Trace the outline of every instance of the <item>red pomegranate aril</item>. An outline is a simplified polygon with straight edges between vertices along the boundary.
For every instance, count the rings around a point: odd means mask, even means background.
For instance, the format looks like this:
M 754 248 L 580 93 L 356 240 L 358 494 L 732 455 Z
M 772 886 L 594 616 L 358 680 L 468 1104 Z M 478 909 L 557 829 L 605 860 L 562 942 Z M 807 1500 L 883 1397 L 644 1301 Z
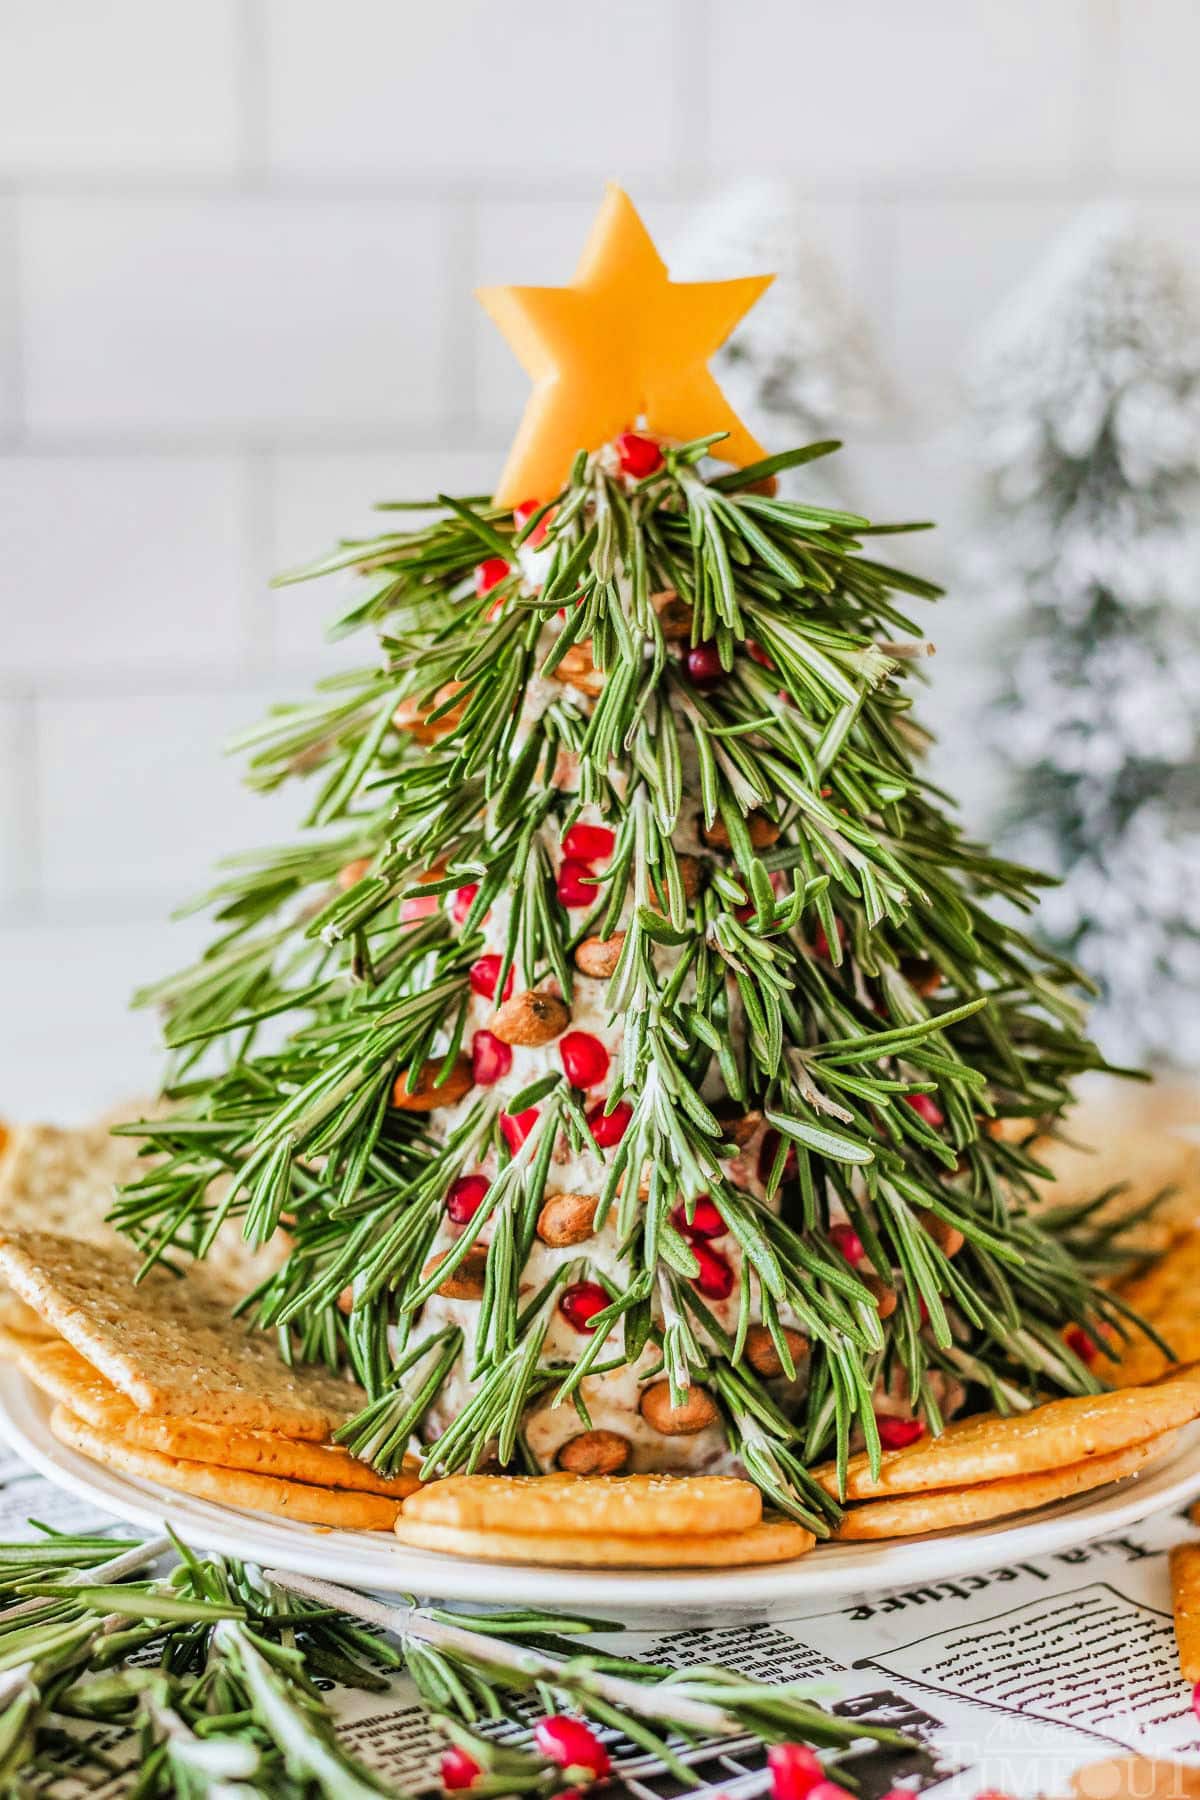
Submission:
M 511 565 L 504 558 L 492 557 L 481 562 L 474 568 L 474 589 L 477 596 L 482 597 L 507 578 L 511 571 Z
M 688 675 L 693 684 L 701 687 L 712 685 L 724 679 L 725 674 L 715 642 L 709 641 L 692 647 L 686 654 L 685 663 Z
M 415 896 L 401 902 L 399 916 L 401 923 L 410 923 L 429 916 L 438 911 L 440 903 L 436 896 Z
M 488 1000 L 497 1000 L 497 988 L 502 960 L 500 954 L 487 954 L 475 960 L 470 967 L 468 975 L 469 984 L 473 991 Z M 510 966 L 501 998 L 505 1001 L 512 996 L 514 983 L 514 969 Z
M 610 860 L 615 846 L 615 833 L 607 826 L 582 823 L 576 823 L 569 828 L 562 838 L 563 858 L 591 863 Z
M 466 919 L 479 890 L 478 884 L 471 883 L 465 885 L 454 892 L 451 904 L 451 914 L 454 922 L 461 925 Z
M 510 1072 L 512 1065 L 512 1048 L 491 1032 L 484 1029 L 475 1033 L 472 1042 L 472 1073 L 475 1084 L 485 1086 L 493 1085 Z
M 567 857 L 561 864 L 557 881 L 557 895 L 561 904 L 568 908 L 578 908 L 592 906 L 599 897 L 599 890 L 592 870 L 588 863 L 577 858 Z
M 657 471 L 663 465 L 664 457 L 660 446 L 654 439 L 632 432 L 624 432 L 615 439 L 615 446 L 622 471 L 636 479 L 643 479 Z
M 538 1721 L 534 1728 L 535 1744 L 542 1755 L 562 1768 L 587 1774 L 593 1780 L 600 1780 L 611 1772 L 611 1762 L 606 1749 L 589 1726 L 582 1721 L 563 1715 L 551 1715 Z
M 764 1133 L 759 1149 L 756 1170 L 758 1181 L 765 1186 L 769 1180 L 773 1169 L 780 1141 L 780 1134 L 772 1128 L 768 1128 Z M 785 1157 L 782 1179 L 794 1178 L 797 1168 L 797 1161 L 794 1147 L 790 1146 Z
M 889 1415 L 875 1414 L 881 1444 L 884 1449 L 893 1450 L 903 1449 L 921 1439 L 927 1432 L 923 1422 L 917 1419 L 905 1419 Z
M 672 1221 L 678 1230 L 686 1236 L 701 1239 L 717 1238 L 725 1234 L 728 1229 L 726 1222 L 710 1196 L 703 1194 L 695 1200 L 692 1219 L 688 1221 L 686 1204 L 682 1202 L 672 1212 Z
M 518 531 L 523 530 L 528 521 L 540 509 L 541 503 L 538 499 L 528 499 L 517 504 L 513 509 L 513 521 Z M 523 547 L 537 547 L 545 540 L 552 514 L 548 511 L 523 541 Z
M 1079 1325 L 1072 1325 L 1065 1334 L 1065 1344 L 1086 1364 L 1091 1364 L 1099 1354 L 1100 1347 L 1092 1336 Z
M 832 1241 L 845 1260 L 853 1267 L 859 1266 L 866 1258 L 865 1248 L 860 1237 L 849 1223 L 838 1223 L 831 1226 L 829 1234 Z
M 756 916 L 757 906 L 752 902 L 746 902 L 734 908 L 734 916 L 740 923 L 747 923 Z
M 828 936 L 823 925 L 819 922 L 814 926 L 813 939 L 813 951 L 817 957 L 828 962 L 832 962 L 832 958 Z M 840 945 L 844 948 L 846 940 L 846 931 L 842 921 L 836 920 L 837 934 Z
M 482 1774 L 481 1766 L 463 1749 L 456 1745 L 446 1748 L 441 1757 L 440 1770 L 443 1789 L 447 1791 L 463 1790 L 472 1787 Z
M 817 1756 L 808 1746 L 794 1743 L 780 1743 L 771 1746 L 768 1753 L 768 1765 L 771 1775 L 773 1800 L 805 1800 L 815 1787 L 826 1780 L 824 1770 Z
M 515 1115 L 501 1113 L 499 1122 L 501 1131 L 509 1150 L 515 1155 L 526 1140 L 538 1119 L 540 1113 L 536 1107 L 531 1107 Z
M 935 1130 L 945 1124 L 945 1115 L 931 1095 L 922 1093 L 913 1093 L 903 1097 L 908 1106 L 927 1124 Z
M 484 1176 L 476 1174 L 461 1177 L 453 1182 L 446 1196 L 446 1212 L 451 1221 L 458 1224 L 466 1224 L 473 1218 L 489 1189 L 490 1183 Z
M 559 1309 L 570 1324 L 578 1331 L 590 1334 L 595 1328 L 590 1322 L 610 1305 L 609 1293 L 599 1284 L 591 1281 L 581 1281 L 565 1287 L 559 1302 Z
M 576 1088 L 585 1089 L 597 1086 L 608 1074 L 610 1059 L 608 1051 L 599 1039 L 586 1032 L 570 1031 L 559 1040 L 559 1050 L 563 1068 L 571 1085 Z
M 761 644 L 754 640 L 747 640 L 744 647 L 747 653 L 754 661 L 767 670 L 774 670 L 776 666 Z
M 700 1294 L 709 1299 L 726 1300 L 733 1291 L 735 1280 L 733 1269 L 728 1260 L 702 1239 L 693 1239 L 690 1246 L 700 1265 L 700 1272 L 693 1280 L 692 1284 Z
M 632 1117 L 633 1109 L 631 1103 L 621 1100 L 607 1113 L 605 1109 L 606 1103 L 602 1100 L 587 1111 L 586 1118 L 596 1145 L 601 1148 L 613 1147 L 621 1141 Z

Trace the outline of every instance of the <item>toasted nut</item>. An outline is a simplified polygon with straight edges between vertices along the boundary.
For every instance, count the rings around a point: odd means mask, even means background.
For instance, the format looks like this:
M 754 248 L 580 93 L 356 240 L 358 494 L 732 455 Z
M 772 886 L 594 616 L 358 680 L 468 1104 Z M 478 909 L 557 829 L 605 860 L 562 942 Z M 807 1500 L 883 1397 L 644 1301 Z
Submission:
M 881 1277 L 871 1272 L 862 1272 L 859 1277 L 875 1299 L 877 1313 L 880 1319 L 888 1319 L 895 1311 L 898 1304 L 898 1295 L 895 1289 Z
M 343 867 L 339 872 L 337 878 L 337 885 L 342 891 L 346 891 L 353 887 L 363 878 L 369 868 L 370 858 L 357 858 Z
M 694 612 L 686 602 L 682 601 L 674 590 L 668 589 L 651 596 L 651 603 L 655 609 L 663 636 L 668 641 L 684 641 L 691 638 Z
M 769 1379 L 784 1375 L 784 1368 L 775 1342 L 768 1328 L 762 1325 L 753 1325 L 747 1331 L 745 1347 L 746 1359 L 758 1374 Z M 798 1367 L 808 1353 L 808 1341 L 800 1331 L 789 1328 L 781 1329 L 794 1365 Z
M 570 1010 L 559 997 L 540 990 L 528 990 L 503 1003 L 494 1015 L 490 1027 L 495 1036 L 511 1046 L 534 1047 L 543 1045 L 560 1036 L 570 1022 Z
M 407 1071 L 401 1072 L 393 1086 L 391 1104 L 397 1110 L 420 1113 L 455 1104 L 463 1098 L 473 1085 L 472 1065 L 467 1055 L 459 1055 L 444 1081 L 436 1085 L 441 1066 L 436 1057 L 423 1065 L 412 1093 L 407 1090 Z
M 677 855 L 680 877 L 686 899 L 689 903 L 694 900 L 700 891 L 703 881 L 703 866 L 698 858 L 686 853 Z M 656 883 L 652 880 L 650 884 L 652 898 L 660 911 L 665 905 L 665 900 Z M 665 892 L 665 881 L 663 887 Z
M 988 1137 L 1009 1144 L 1020 1144 L 1033 1135 L 1036 1130 L 1036 1121 L 1026 1117 L 987 1117 L 982 1126 Z
M 537 1223 L 537 1234 L 542 1241 L 552 1247 L 564 1247 L 581 1242 L 593 1235 L 593 1224 L 599 1197 L 566 1192 L 550 1196 L 540 1211 Z
M 487 1248 L 476 1243 L 467 1252 L 464 1258 L 435 1290 L 440 1296 L 450 1299 L 477 1300 L 483 1296 L 487 1259 Z M 422 1271 L 422 1280 L 430 1276 L 452 1252 L 446 1249 L 432 1257 Z
M 431 703 L 420 702 L 416 697 L 409 697 L 399 702 L 392 715 L 392 724 L 398 730 L 405 731 L 421 744 L 432 744 L 450 733 L 460 721 L 465 711 L 466 702 L 461 702 L 431 724 L 428 720 L 428 714 L 434 711 L 461 689 L 462 683 L 448 682 L 438 689 Z
M 644 1160 L 638 1185 L 637 1196 L 639 1201 L 645 1201 L 649 1198 L 651 1166 L 648 1161 Z M 624 1171 L 618 1178 L 616 1191 L 619 1195 L 624 1194 L 628 1171 Z
M 718 1417 L 718 1409 L 710 1394 L 703 1387 L 691 1386 L 679 1407 L 671 1404 L 669 1381 L 661 1380 L 645 1388 L 640 1396 L 639 1407 L 642 1416 L 651 1427 L 663 1435 L 692 1435 L 715 1423 Z
M 962 1231 L 938 1215 L 926 1209 L 918 1209 L 916 1216 L 921 1226 L 947 1257 L 954 1257 L 963 1247 L 966 1240 Z
M 606 674 L 595 666 L 590 639 L 570 646 L 552 672 L 552 677 L 593 697 L 598 696 L 604 689 Z
M 566 1472 L 583 1476 L 614 1474 L 621 1472 L 627 1464 L 632 1446 L 626 1438 L 615 1432 L 601 1429 L 593 1429 L 582 1433 L 562 1445 L 556 1457 L 557 1466 Z
M 753 1139 L 763 1123 L 762 1111 L 754 1110 L 744 1112 L 733 1103 L 713 1109 L 722 1126 L 724 1138 L 741 1148 L 745 1148 Z
M 625 932 L 617 932 L 607 938 L 589 936 L 575 950 L 575 964 L 584 975 L 604 980 L 611 976 L 617 966 L 625 940 Z
M 942 984 L 943 977 L 936 964 L 927 958 L 907 957 L 901 959 L 900 971 L 911 987 L 923 997 L 929 997 L 938 991 Z
M 742 492 L 769 497 L 773 497 L 777 494 L 779 486 L 778 477 L 772 474 L 765 476 L 756 482 L 749 484 Z
M 780 836 L 780 827 L 760 812 L 751 812 L 746 817 L 745 822 L 752 846 L 756 849 L 766 848 L 774 844 Z M 723 818 L 719 817 L 709 827 L 701 820 L 701 833 L 706 843 L 715 848 L 726 849 L 730 847 L 729 835 Z

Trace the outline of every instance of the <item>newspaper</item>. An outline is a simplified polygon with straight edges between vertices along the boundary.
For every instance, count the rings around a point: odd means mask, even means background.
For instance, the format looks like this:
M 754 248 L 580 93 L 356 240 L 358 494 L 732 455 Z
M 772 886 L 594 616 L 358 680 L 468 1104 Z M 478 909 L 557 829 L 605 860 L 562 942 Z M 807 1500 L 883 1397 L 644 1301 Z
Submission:
M 906 1732 L 917 1746 L 909 1752 L 879 1751 L 865 1738 L 849 1757 L 861 1800 L 878 1800 L 896 1786 L 958 1800 L 992 1789 L 1013 1796 L 1068 1795 L 1077 1770 L 1131 1754 L 1200 1768 L 1200 1723 L 1178 1669 L 1171 1610 L 1167 1554 L 1175 1543 L 1200 1537 L 1185 1513 L 1167 1512 L 1128 1532 L 990 1572 L 802 1607 L 783 1619 L 689 1626 L 677 1621 L 667 1637 L 635 1628 L 619 1634 L 621 1651 L 676 1666 L 716 1661 L 762 1680 L 811 1682 L 832 1712 Z M 368 1765 L 406 1794 L 438 1791 L 437 1766 L 443 1739 L 406 1678 L 397 1675 L 385 1696 L 334 1689 L 330 1695 L 347 1745 Z M 30 1518 L 73 1532 L 115 1523 L 33 1473 L 0 1447 L 0 1538 L 24 1538 Z M 705 1788 L 738 1799 L 768 1790 L 765 1748 L 751 1738 L 715 1742 L 684 1752 Z M 619 1789 L 636 1800 L 674 1800 L 682 1785 L 639 1749 L 610 1738 Z M 133 1771 L 105 1782 L 30 1784 L 29 1791 L 67 1800 L 84 1793 L 106 1800 L 129 1791 Z M 137 1752 L 112 1731 L 103 1746 L 120 1770 Z

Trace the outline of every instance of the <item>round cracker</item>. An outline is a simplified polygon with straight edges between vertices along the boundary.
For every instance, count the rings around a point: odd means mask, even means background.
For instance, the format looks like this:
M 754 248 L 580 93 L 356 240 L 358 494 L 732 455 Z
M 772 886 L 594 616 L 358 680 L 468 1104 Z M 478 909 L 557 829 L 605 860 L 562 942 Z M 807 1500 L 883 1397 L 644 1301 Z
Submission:
M 566 1533 L 571 1536 L 642 1537 L 727 1534 L 754 1527 L 762 1518 L 761 1492 L 747 1480 L 728 1475 L 695 1477 L 649 1474 L 583 1476 L 557 1473 L 543 1476 L 459 1475 L 429 1483 L 405 1501 L 404 1518 L 465 1531 L 539 1533 Z
M 1200 1682 L 1200 1543 L 1188 1542 L 1174 1546 L 1170 1552 L 1169 1562 L 1175 1630 L 1182 1678 L 1192 1684 Z
M 883 1452 L 877 1480 L 872 1478 L 866 1452 L 850 1458 L 844 1495 L 849 1499 L 866 1499 L 1001 1480 L 1081 1462 L 1142 1442 L 1200 1417 L 1200 1371 L 1186 1369 L 1159 1383 L 1099 1394 L 1061 1399 L 1006 1418 L 990 1412 L 950 1423 L 939 1438 L 927 1437 L 904 1449 Z M 838 1495 L 836 1465 L 824 1464 L 811 1473 L 831 1495 Z
M 1173 1443 L 1177 1433 L 1169 1432 L 1152 1439 L 1066 1467 L 964 1487 L 912 1494 L 892 1499 L 875 1499 L 849 1508 L 835 1534 L 838 1539 L 862 1541 L 911 1536 L 942 1530 L 966 1528 L 982 1521 L 1029 1511 L 1135 1474 L 1149 1460 Z
M 747 1530 L 727 1533 L 658 1536 L 556 1532 L 530 1533 L 467 1530 L 408 1517 L 405 1511 L 395 1526 L 399 1540 L 412 1547 L 493 1562 L 564 1566 L 630 1568 L 732 1567 L 789 1561 L 810 1551 L 816 1541 L 812 1534 L 791 1520 L 761 1520 Z
M 119 1436 L 97 1430 L 58 1404 L 51 1413 L 51 1431 L 60 1442 L 123 1474 L 223 1505 L 245 1508 L 311 1524 L 361 1530 L 390 1530 L 398 1518 L 401 1502 L 372 1494 L 320 1487 L 241 1470 L 227 1469 L 166 1456 L 126 1444 Z

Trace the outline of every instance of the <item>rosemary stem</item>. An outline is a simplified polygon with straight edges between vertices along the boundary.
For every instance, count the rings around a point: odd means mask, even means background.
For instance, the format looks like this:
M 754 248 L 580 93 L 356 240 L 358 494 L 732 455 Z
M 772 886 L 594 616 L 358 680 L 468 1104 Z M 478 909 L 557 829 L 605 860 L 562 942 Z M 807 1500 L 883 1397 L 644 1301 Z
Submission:
M 164 1534 L 127 1549 L 118 1556 L 98 1565 L 75 1571 L 62 1577 L 64 1584 L 89 1586 L 119 1580 L 138 1569 L 152 1563 L 172 1549 L 172 1541 Z M 0 1611 L 0 1627 L 21 1616 L 45 1608 L 45 1597 L 35 1596 Z

